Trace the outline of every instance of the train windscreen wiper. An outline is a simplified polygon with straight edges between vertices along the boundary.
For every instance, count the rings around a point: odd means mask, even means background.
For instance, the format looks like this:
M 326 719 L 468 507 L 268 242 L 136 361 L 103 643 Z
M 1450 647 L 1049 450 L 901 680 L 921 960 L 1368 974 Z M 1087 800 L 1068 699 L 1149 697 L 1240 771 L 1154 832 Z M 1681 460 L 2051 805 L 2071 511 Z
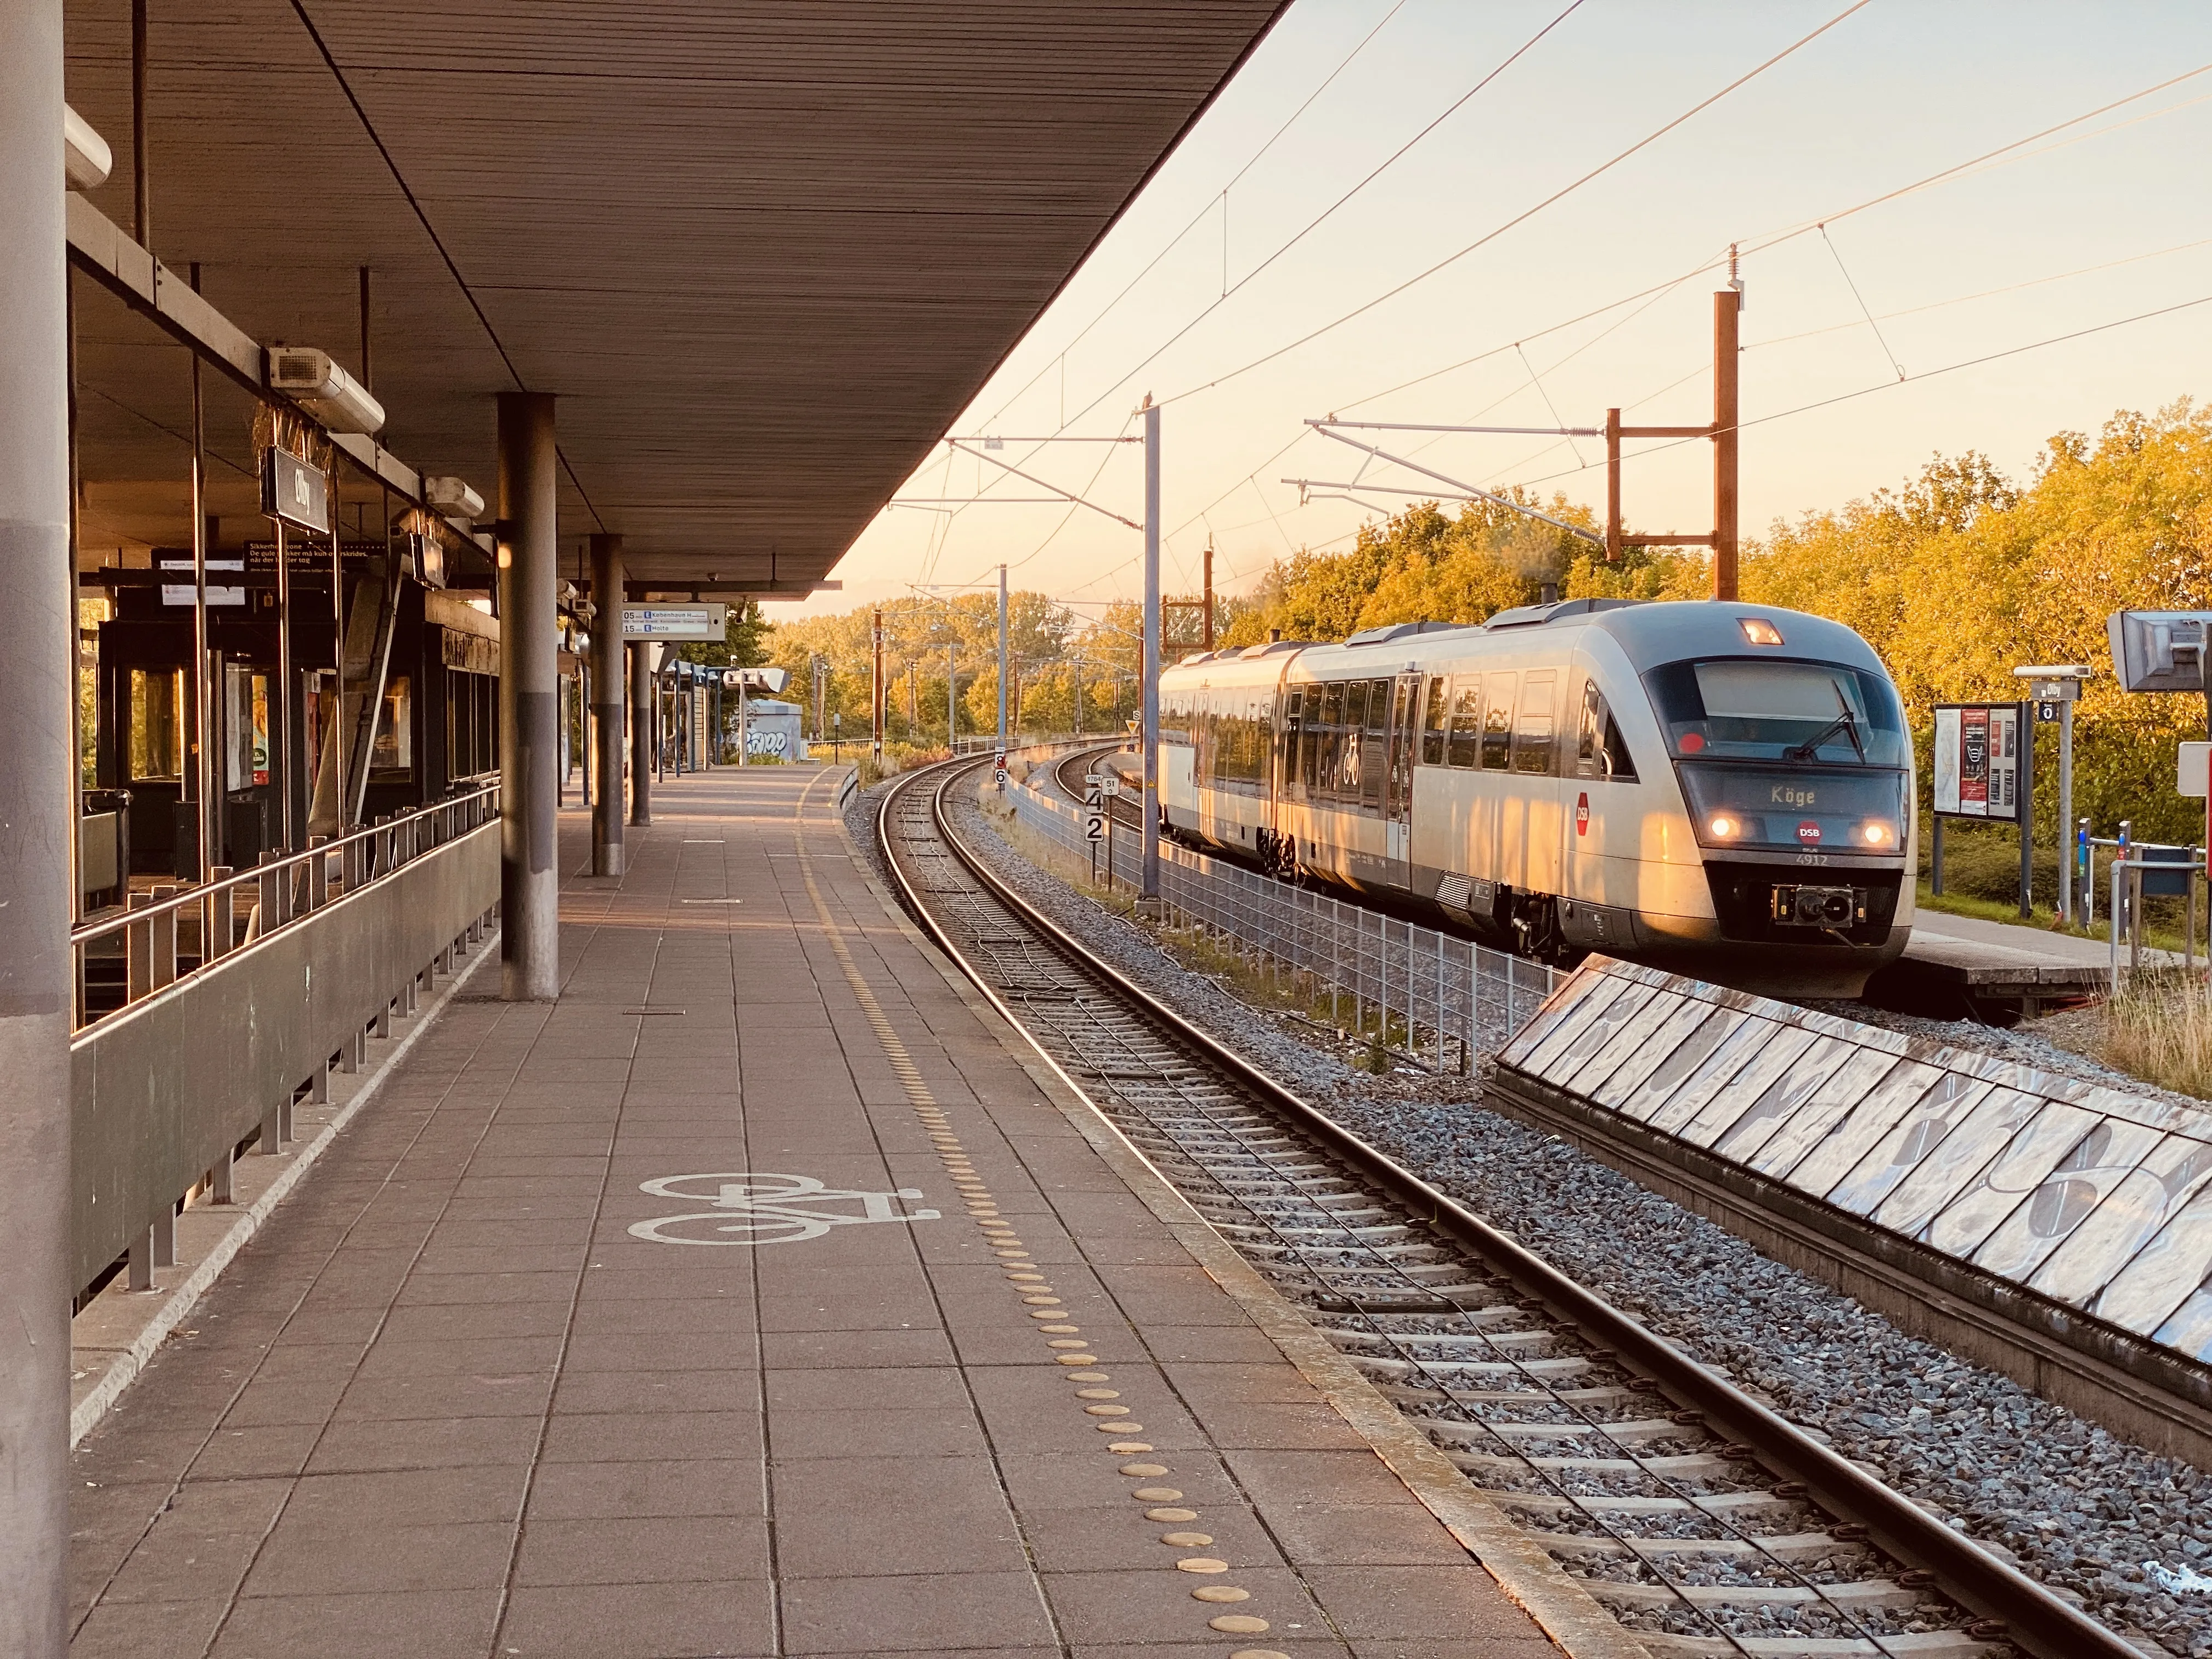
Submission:
M 1837 695 L 1841 711 L 1838 716 L 1805 742 L 1785 750 L 1782 757 L 1786 761 L 1801 763 L 1814 761 L 1820 747 L 1839 731 L 1848 738 L 1860 763 L 1867 763 L 1867 754 L 1858 732 L 1856 717 L 1838 689 Z

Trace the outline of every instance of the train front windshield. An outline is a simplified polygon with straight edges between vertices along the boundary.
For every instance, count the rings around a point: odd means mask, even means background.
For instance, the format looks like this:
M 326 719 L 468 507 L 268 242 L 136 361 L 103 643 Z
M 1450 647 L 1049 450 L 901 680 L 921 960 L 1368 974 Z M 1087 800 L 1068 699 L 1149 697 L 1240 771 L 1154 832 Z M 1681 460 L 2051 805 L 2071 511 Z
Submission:
M 1644 677 L 1674 757 L 1699 841 L 1707 846 L 1896 854 L 1905 843 L 1908 739 L 1897 695 L 1882 677 L 1852 666 L 1828 663 L 1734 658 L 1666 664 Z

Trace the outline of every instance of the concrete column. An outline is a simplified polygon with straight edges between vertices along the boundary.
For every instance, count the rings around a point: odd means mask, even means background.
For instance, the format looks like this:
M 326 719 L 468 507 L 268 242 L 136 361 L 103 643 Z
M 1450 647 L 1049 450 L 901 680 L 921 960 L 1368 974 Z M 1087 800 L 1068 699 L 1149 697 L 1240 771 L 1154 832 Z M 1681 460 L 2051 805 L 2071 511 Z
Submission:
M 68 945 L 75 624 L 67 434 L 68 382 L 63 171 L 63 9 L 59 0 L 0 1 L 0 1177 L 8 1195 L 0 1205 L 0 1652 L 32 1659 L 63 1659 L 68 1646 L 64 1569 L 69 1540 L 66 1474 L 69 1401 L 70 958 Z
M 556 823 L 558 796 L 556 550 L 556 464 L 553 397 L 545 393 L 504 392 L 498 398 L 499 566 L 501 669 L 499 692 L 501 787 L 502 997 L 510 1001 L 550 1001 L 558 995 Z
M 592 761 L 599 781 L 592 808 L 594 875 L 618 877 L 624 873 L 624 794 L 622 774 L 625 742 L 626 677 L 623 660 L 622 611 L 625 580 L 622 537 L 595 533 L 591 539 L 592 601 L 596 611 L 592 623 L 590 665 L 595 729 Z
M 650 799 L 653 761 L 653 723 L 658 716 L 657 697 L 651 655 L 654 648 L 653 641 L 639 641 L 629 646 L 631 797 L 629 823 L 636 826 L 651 824 Z

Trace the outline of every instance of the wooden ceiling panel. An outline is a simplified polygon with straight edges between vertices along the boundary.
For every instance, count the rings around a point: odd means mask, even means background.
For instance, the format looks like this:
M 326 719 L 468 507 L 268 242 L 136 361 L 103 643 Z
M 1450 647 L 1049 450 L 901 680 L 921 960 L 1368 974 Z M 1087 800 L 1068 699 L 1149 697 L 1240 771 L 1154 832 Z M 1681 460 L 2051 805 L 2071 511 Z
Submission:
M 823 576 L 1001 360 L 1282 9 L 1284 0 L 209 0 L 154 9 L 149 58 L 155 250 L 178 269 L 198 259 L 208 297 L 256 338 L 319 345 L 358 373 L 358 268 L 372 270 L 371 386 L 390 414 L 385 441 L 425 471 L 457 471 L 494 493 L 493 394 L 516 386 L 559 394 L 565 532 L 620 531 L 641 579 L 699 580 L 710 570 L 800 580 Z M 88 479 L 162 477 L 173 465 L 176 387 L 138 385 L 155 362 L 113 330 L 82 349 Z M 132 220 L 126 0 L 71 0 L 68 95 L 116 149 L 117 175 L 94 199 L 121 225 Z

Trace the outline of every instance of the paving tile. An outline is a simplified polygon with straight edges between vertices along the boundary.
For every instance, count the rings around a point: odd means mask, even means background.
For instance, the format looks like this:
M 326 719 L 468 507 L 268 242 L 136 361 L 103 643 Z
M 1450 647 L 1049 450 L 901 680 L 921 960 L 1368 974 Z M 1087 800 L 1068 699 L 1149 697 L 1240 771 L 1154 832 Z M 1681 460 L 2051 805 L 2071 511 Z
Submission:
M 665 1458 L 757 1459 L 762 1455 L 762 1433 L 759 1415 L 748 1412 L 669 1412 L 636 1417 L 600 1413 L 555 1417 L 548 1425 L 542 1459 L 548 1463 L 627 1462 Z
M 533 1516 L 525 1528 L 516 1566 L 516 1583 L 538 1586 L 726 1581 L 769 1577 L 771 1565 L 766 1522 L 760 1518 L 727 1516 L 562 1519 Z
M 287 1515 L 264 1542 L 244 1588 L 247 1597 L 409 1593 L 495 1587 L 506 1579 L 514 1534 L 507 1520 L 434 1525 L 397 1525 L 386 1522 L 368 1523 L 352 1515 L 308 1523 Z
M 1035 1581 L 1027 1571 L 994 1573 L 810 1579 L 786 1582 L 781 1596 L 787 1652 L 792 1655 L 882 1653 L 968 1650 L 988 1652 L 1026 1647 L 1053 1648 L 1056 1641 Z
M 1056 1620 L 1070 1643 L 1127 1644 L 1204 1641 L 1207 1634 L 1207 1620 L 1224 1611 L 1254 1613 L 1274 1622 L 1295 1620 L 1319 1626 L 1321 1618 L 1291 1571 L 1275 1568 L 1249 1568 L 1235 1563 L 1228 1574 L 1202 1578 L 1175 1570 L 1171 1561 L 1152 1571 L 1054 1573 L 1044 1581 Z M 1252 1598 L 1231 1608 L 1194 1600 L 1190 1591 L 1202 1583 L 1245 1588 Z
M 688 1458 L 544 1464 L 538 1470 L 530 1489 L 529 1516 L 555 1520 L 702 1516 L 763 1516 L 766 1513 L 766 1471 L 758 1459 Z
M 890 1456 L 776 1463 L 773 1471 L 778 1516 L 777 1547 L 780 1571 L 787 1578 L 1024 1570 L 1022 1537 L 989 1462 L 979 1457 Z
M 469 1466 L 349 1474 L 310 1474 L 285 1484 L 289 1494 L 283 1510 L 286 1522 L 330 1534 L 349 1526 L 377 1528 L 387 1525 L 427 1526 L 486 1522 L 512 1522 L 520 1510 L 526 1469 L 517 1464 L 505 1467 Z
M 499 1592 L 488 1589 L 477 1590 L 301 1595 L 253 1598 L 240 1601 L 210 1650 L 210 1659 L 298 1659 L 304 1654 L 343 1653 L 346 1659 L 481 1659 L 489 1650 Z
M 1470 1638 L 1525 1638 L 1531 1630 L 1526 1616 L 1498 1595 L 1487 1574 L 1471 1563 L 1458 1566 L 1352 1566 L 1308 1568 L 1305 1577 L 1341 1632 L 1357 1640 L 1398 1639 L 1430 1640 L 1444 1629 Z
M 534 1416 L 485 1415 L 398 1421 L 367 1420 L 332 1423 L 316 1447 L 307 1468 L 317 1474 L 460 1467 L 471 1465 L 516 1465 L 526 1462 L 538 1441 L 541 1419 Z
M 229 1606 L 228 1596 L 204 1601 L 113 1602 L 94 1607 L 74 1632 L 70 1646 L 70 1659 L 199 1659 Z
M 520 1654 L 526 1659 L 694 1659 L 695 1656 L 752 1656 L 776 1652 L 773 1591 L 766 1581 L 702 1583 L 597 1584 L 583 1587 L 519 1587 L 514 1592 L 497 1645 L 501 1654 Z

